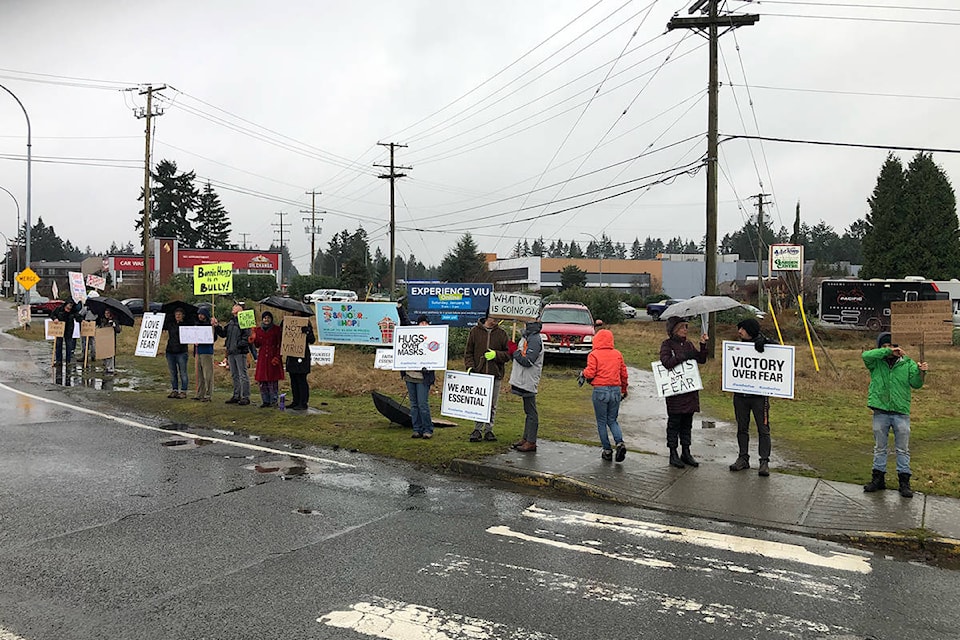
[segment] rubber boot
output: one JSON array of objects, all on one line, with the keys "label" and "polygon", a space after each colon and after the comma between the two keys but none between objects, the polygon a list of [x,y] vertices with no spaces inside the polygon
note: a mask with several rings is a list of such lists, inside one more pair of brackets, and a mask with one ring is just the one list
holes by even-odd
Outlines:
[{"label": "rubber boot", "polygon": [[688,466],[695,467],[699,467],[699,463],[691,454],[689,446],[682,446],[682,452],[680,458],[681,462]]},{"label": "rubber boot", "polygon": [[910,482],[911,474],[907,473],[898,473],[899,487],[899,492],[902,497],[907,498],[912,498],[914,494],[910,486]]},{"label": "rubber boot", "polygon": [[669,462],[670,466],[680,469],[685,467],[684,463],[678,455],[676,447],[672,447],[668,450],[670,451]]},{"label": "rubber boot", "polygon": [[874,469],[872,471],[872,478],[871,482],[863,487],[864,492],[873,492],[886,489],[885,480],[885,472]]}]

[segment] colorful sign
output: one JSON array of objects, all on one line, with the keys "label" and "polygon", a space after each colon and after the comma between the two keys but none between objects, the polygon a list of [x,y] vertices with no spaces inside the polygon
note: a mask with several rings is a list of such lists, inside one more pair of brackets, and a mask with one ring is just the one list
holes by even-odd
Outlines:
[{"label": "colorful sign", "polygon": [[322,366],[333,365],[334,361],[335,351],[335,346],[324,346],[310,345],[309,349],[311,358],[311,365]]},{"label": "colorful sign", "polygon": [[393,370],[442,370],[446,369],[448,356],[448,325],[432,325],[430,326],[400,326],[395,328],[393,332]]},{"label": "colorful sign", "polygon": [[244,310],[237,315],[239,327],[242,329],[248,329],[256,326],[256,313],[252,310]]},{"label": "colorful sign", "polygon": [[393,349],[377,349],[376,352],[374,366],[375,369],[389,370],[393,370]]},{"label": "colorful sign", "polygon": [[344,344],[393,345],[394,330],[400,322],[396,304],[391,302],[317,302],[316,313],[320,342]]},{"label": "colorful sign", "polygon": [[468,373],[448,370],[445,375],[442,394],[441,415],[457,418],[461,418],[483,423],[488,422],[490,418],[494,380],[492,375]]},{"label": "colorful sign", "polygon": [[200,265],[194,266],[194,295],[217,294],[233,293],[233,263],[225,262],[221,263]]},{"label": "colorful sign", "polygon": [[536,320],[539,316],[542,299],[538,296],[507,292],[492,291],[490,295],[489,315],[492,317],[528,321]]},{"label": "colorful sign", "polygon": [[[152,357],[156,357],[163,329],[165,317],[165,313],[144,313],[142,318],[140,330],[135,351],[135,356]],[[98,356],[100,355],[99,340],[98,341]]]},{"label": "colorful sign", "polygon": [[474,325],[480,319],[487,314],[490,304],[492,285],[483,283],[430,283],[418,284],[410,283],[408,287],[408,317],[413,318],[424,314],[432,324],[443,324],[451,326],[465,327]]},{"label": "colorful sign", "polygon": [[770,271],[802,271],[804,259],[803,256],[804,253],[802,245],[783,244],[772,244],[769,248],[769,267]]},{"label": "colorful sign", "polygon": [[74,301],[81,305],[85,303],[87,296],[87,292],[84,278],[82,273],[76,272],[68,272],[68,278],[71,292],[71,296]]},{"label": "colorful sign", "polygon": [[666,369],[659,360],[651,363],[654,375],[654,381],[658,397],[667,397],[704,389],[696,360],[686,360],[672,369]]},{"label": "colorful sign", "polygon": [[788,345],[766,344],[762,353],[757,352],[752,342],[742,342],[724,341],[722,345],[722,390],[725,391],[793,399],[794,392],[795,347]]},{"label": "colorful sign", "polygon": [[86,284],[90,287],[99,291],[105,290],[106,286],[106,278],[93,274],[89,274],[86,279]]},{"label": "colorful sign", "polygon": [[214,344],[214,334],[213,327],[208,325],[201,325],[199,326],[179,326],[179,332],[180,342],[183,344]]},{"label": "colorful sign", "polygon": [[[226,262],[231,262],[237,270],[279,271],[280,254],[273,252],[243,251],[211,251],[192,249],[178,249],[176,253],[176,268],[180,270],[187,270],[199,265],[209,265]],[[129,271],[143,271],[143,256],[113,256],[107,259],[105,269],[122,272]],[[154,259],[151,255],[150,262],[151,271],[155,266]]]},{"label": "colorful sign", "polygon": [[26,290],[32,289],[40,280],[39,276],[29,267],[25,267],[16,277],[16,281]]}]

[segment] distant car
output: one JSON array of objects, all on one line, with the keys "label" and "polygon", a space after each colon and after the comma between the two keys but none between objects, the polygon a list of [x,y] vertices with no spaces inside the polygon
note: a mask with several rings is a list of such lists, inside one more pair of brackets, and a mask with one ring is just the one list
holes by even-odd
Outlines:
[{"label": "distant car", "polygon": [[648,304],[646,307],[646,313],[656,321],[660,319],[661,314],[665,311],[667,307],[681,301],[680,299],[673,299],[671,298]]},{"label": "distant car", "polygon": [[751,313],[759,320],[765,319],[766,312],[762,311],[758,308],[754,306],[749,304],[744,303],[740,305],[743,309]]},{"label": "distant car", "polygon": [[356,292],[347,290],[327,289],[318,289],[313,292],[303,296],[303,302],[307,304],[312,304],[318,302],[325,302],[330,301],[334,302],[353,301],[358,301],[358,296]]},{"label": "distant car", "polygon": [[584,304],[573,302],[550,302],[543,306],[540,317],[544,355],[579,357],[585,358],[591,349],[596,325],[590,310]]},{"label": "distant car", "polygon": [[619,308],[624,317],[629,318],[636,318],[637,310],[626,302],[621,301],[619,304]]},{"label": "distant car", "polygon": [[42,315],[49,316],[64,302],[61,300],[52,300],[44,296],[40,296],[32,295],[30,302],[30,311],[32,316],[37,316]]},{"label": "distant car", "polygon": [[[133,315],[142,315],[144,312],[143,298],[129,298],[121,301],[124,305],[128,307]],[[152,313],[160,313],[162,310],[162,304],[155,301],[150,301],[149,311]]]}]

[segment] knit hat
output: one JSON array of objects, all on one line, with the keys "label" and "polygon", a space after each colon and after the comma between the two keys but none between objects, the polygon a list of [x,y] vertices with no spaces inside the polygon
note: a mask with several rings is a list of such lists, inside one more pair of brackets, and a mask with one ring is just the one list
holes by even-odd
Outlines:
[{"label": "knit hat", "polygon": [[669,337],[673,337],[674,330],[679,324],[687,322],[687,319],[677,316],[673,316],[668,318],[666,322],[666,331]]},{"label": "knit hat", "polygon": [[264,311],[261,316],[261,319],[268,317],[270,318],[271,322],[273,322],[274,318],[273,314],[269,311]]},{"label": "knit hat", "polygon": [[737,328],[745,330],[750,338],[756,338],[760,332],[760,326],[758,321],[753,318],[746,318],[737,323]]},{"label": "knit hat", "polygon": [[878,335],[877,340],[877,348],[881,348],[885,344],[892,344],[892,334],[889,332],[883,332]]}]

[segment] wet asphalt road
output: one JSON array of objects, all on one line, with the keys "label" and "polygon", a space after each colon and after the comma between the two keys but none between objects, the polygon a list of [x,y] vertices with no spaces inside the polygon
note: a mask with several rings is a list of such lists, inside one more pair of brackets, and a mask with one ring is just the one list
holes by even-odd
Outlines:
[{"label": "wet asphalt road", "polygon": [[646,637],[674,639],[723,638],[940,639],[958,637],[960,576],[952,572],[878,557],[830,543],[603,504],[555,500],[548,496],[438,475],[348,452],[302,450],[307,463],[290,459],[284,452],[255,451],[215,442],[196,446],[194,435],[230,439],[230,434],[202,433],[179,436],[78,413],[0,388],[0,515],[0,638],[7,640],[229,638],[547,639]]}]

